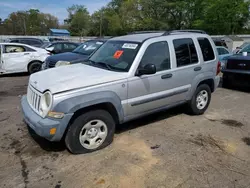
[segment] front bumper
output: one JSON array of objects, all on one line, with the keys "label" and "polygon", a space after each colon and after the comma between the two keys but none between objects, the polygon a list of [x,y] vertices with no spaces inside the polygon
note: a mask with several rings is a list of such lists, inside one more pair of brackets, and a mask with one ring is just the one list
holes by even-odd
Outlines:
[{"label": "front bumper", "polygon": [[[73,115],[74,114],[65,114],[63,118],[61,119],[43,118],[37,114],[33,111],[28,103],[27,98],[26,96],[23,96],[21,100],[21,106],[24,117],[25,122],[27,123],[29,127],[33,129],[38,135],[45,138],[50,141],[60,141],[63,136],[66,129],[70,120]],[[50,129],[52,128],[56,128],[56,134],[52,135],[50,133]]]}]

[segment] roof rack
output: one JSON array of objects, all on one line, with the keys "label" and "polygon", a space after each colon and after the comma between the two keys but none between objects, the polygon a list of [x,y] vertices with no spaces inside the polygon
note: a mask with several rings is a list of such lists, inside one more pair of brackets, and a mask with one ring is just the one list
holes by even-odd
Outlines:
[{"label": "roof rack", "polygon": [[185,33],[183,32],[192,33],[196,33],[207,34],[205,31],[201,30],[174,30],[170,31],[165,31],[163,35],[164,36],[176,33]]},{"label": "roof rack", "polygon": [[136,34],[141,34],[154,33],[165,33],[166,31],[152,30],[148,30],[150,31],[136,31],[128,33],[127,35]]}]

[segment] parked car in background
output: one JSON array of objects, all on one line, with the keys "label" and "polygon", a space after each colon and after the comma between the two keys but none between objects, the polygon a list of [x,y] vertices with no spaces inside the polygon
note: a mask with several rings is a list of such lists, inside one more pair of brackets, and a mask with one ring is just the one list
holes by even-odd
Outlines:
[{"label": "parked car in background", "polygon": [[28,72],[31,74],[36,72],[40,70],[41,68],[42,63],[49,55],[49,54],[46,50],[39,48],[33,47],[28,45],[17,43],[0,43],[0,74],[5,74],[23,72]]},{"label": "parked car in background", "polygon": [[30,77],[27,95],[22,97],[21,104],[25,120],[29,127],[39,135],[51,141],[59,141],[63,138],[68,149],[75,154],[92,152],[106,147],[113,141],[116,125],[125,122],[182,104],[187,104],[190,113],[194,115],[201,115],[206,111],[210,103],[211,95],[217,88],[220,80],[220,64],[214,43],[208,35],[201,31],[185,31],[173,31],[148,33],[127,35],[113,38],[104,43],[99,49],[92,54],[88,61],[70,66],[63,66],[51,70],[38,72]]},{"label": "parked car in background", "polygon": [[244,52],[250,53],[250,43],[245,43],[239,47],[236,48],[236,51],[235,49],[233,53],[236,54],[242,54]]},{"label": "parked car in background", "polygon": [[95,39],[84,42],[80,45],[74,50],[71,52],[63,53],[51,56],[46,59],[42,67],[42,70],[55,67],[56,66],[68,65],[73,64],[79,63],[84,61],[89,58],[90,55],[97,49],[101,46],[103,45],[103,43],[108,39]]},{"label": "parked car in background", "polygon": [[47,44],[49,43],[41,39],[35,38],[10,38],[9,41],[11,43],[20,43],[25,44],[36,47],[40,47],[46,44]]},{"label": "parked car in background", "polygon": [[213,40],[216,46],[222,46],[226,48],[228,48],[226,42],[222,40],[216,39]]},{"label": "parked car in background", "polygon": [[223,69],[228,58],[234,54],[230,53],[228,49],[222,46],[218,46],[216,47],[219,57],[219,61],[220,59],[222,69]]},{"label": "parked car in background", "polygon": [[231,88],[233,86],[245,86],[250,87],[250,54],[246,56],[244,56],[241,54],[237,54],[228,58],[224,68],[222,71],[223,73],[223,87],[227,88]]},{"label": "parked car in background", "polygon": [[55,42],[43,45],[41,48],[43,48],[52,54],[56,54],[68,52],[71,52],[77,48],[80,44],[78,43],[63,41],[59,41],[61,42]]}]

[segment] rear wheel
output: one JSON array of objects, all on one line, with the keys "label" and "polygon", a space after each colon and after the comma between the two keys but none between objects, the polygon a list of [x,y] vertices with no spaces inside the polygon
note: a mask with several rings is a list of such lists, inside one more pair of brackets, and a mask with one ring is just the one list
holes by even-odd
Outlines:
[{"label": "rear wheel", "polygon": [[102,149],[112,143],[115,130],[115,123],[111,115],[107,111],[103,110],[94,110],[85,113],[77,117],[70,126],[66,134],[65,143],[68,149],[74,154],[90,153],[91,152]]},{"label": "rear wheel", "polygon": [[32,62],[28,67],[28,70],[29,74],[32,74],[41,70],[42,64],[42,63],[38,61],[34,61],[36,62]]},{"label": "rear wheel", "polygon": [[205,84],[201,84],[203,85],[198,86],[191,100],[188,105],[189,105],[189,112],[194,115],[200,115],[204,113],[207,109],[210,103],[211,99],[211,90],[209,86]]}]

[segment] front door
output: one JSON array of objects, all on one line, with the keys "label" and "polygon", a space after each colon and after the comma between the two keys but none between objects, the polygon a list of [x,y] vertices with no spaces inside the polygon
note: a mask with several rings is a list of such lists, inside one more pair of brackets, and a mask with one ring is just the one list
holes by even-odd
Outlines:
[{"label": "front door", "polygon": [[148,64],[154,64],[157,70],[156,74],[150,75],[143,75],[139,77],[136,76],[128,80],[128,110],[127,116],[131,116],[138,115],[145,113],[148,111],[164,107],[168,105],[184,99],[185,97],[185,92],[187,92],[189,86],[184,86],[176,87],[175,81],[178,75],[173,75],[172,66],[173,68],[173,58],[169,52],[169,45],[167,41],[161,41],[150,44],[144,54],[140,63],[139,67],[143,67]]},{"label": "front door", "polygon": [[19,45],[5,45],[3,50],[2,59],[2,68],[3,72],[9,73],[16,72],[23,72],[27,71],[27,65],[29,61],[30,63],[31,57],[31,52],[26,52],[26,50],[23,46]]}]

